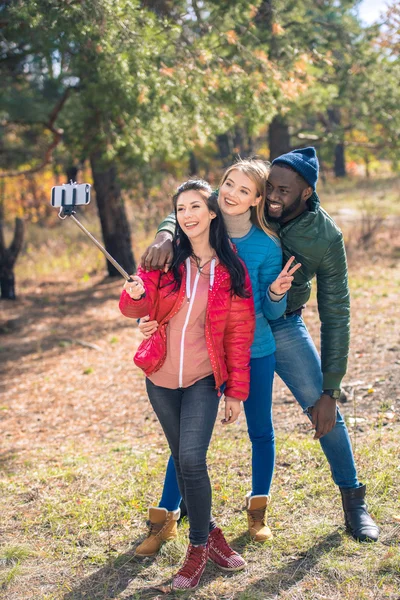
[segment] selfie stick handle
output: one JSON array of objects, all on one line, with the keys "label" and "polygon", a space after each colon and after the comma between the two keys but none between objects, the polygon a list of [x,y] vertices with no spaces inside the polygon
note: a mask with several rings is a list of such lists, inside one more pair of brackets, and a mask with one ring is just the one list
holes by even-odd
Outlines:
[{"label": "selfie stick handle", "polygon": [[70,216],[78,226],[90,239],[105,256],[113,265],[125,279],[127,281],[133,281],[129,275],[119,264],[105,249],[87,229],[80,222],[73,214],[67,216]]}]

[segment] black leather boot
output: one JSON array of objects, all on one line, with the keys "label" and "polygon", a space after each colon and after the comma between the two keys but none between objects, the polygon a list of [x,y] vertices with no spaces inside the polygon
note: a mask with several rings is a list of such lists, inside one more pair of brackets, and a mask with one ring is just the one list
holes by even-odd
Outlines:
[{"label": "black leather boot", "polygon": [[367,506],[365,502],[366,485],[359,486],[361,487],[349,489],[340,488],[345,518],[346,529],[357,541],[374,542],[378,540],[380,530],[371,517],[368,512]]}]

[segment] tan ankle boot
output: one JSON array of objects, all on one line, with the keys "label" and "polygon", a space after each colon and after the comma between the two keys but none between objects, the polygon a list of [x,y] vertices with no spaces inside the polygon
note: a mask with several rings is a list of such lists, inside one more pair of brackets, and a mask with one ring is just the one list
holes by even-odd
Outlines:
[{"label": "tan ankle boot", "polygon": [[150,521],[148,537],[136,548],[135,555],[138,556],[146,557],[155,555],[159,550],[163,542],[173,539],[177,536],[177,524],[180,514],[180,509],[169,513],[165,508],[157,507],[151,507],[149,510],[149,521]]},{"label": "tan ankle boot", "polygon": [[273,535],[270,529],[266,523],[266,509],[270,500],[270,496],[263,495],[251,496],[251,492],[246,495],[246,505],[249,533],[253,541],[261,542],[272,539]]}]

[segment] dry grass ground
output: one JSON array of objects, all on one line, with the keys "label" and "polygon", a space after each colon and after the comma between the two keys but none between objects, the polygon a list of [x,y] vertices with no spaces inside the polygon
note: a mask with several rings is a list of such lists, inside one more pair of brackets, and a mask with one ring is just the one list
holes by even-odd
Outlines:
[{"label": "dry grass ground", "polygon": [[[165,546],[156,560],[135,561],[132,549],[145,533],[146,507],[157,502],[168,455],[163,435],[146,399],[143,377],[131,361],[139,337],[135,325],[118,314],[118,303],[121,281],[111,281],[95,273],[101,262],[95,251],[69,229],[68,242],[55,241],[50,233],[45,243],[36,243],[21,259],[18,269],[19,301],[1,303],[0,369],[2,386],[0,404],[1,439],[0,468],[0,596],[8,600],[89,600],[173,598],[166,587],[180,560],[187,540],[187,523],[182,524],[178,540]],[[227,576],[209,564],[200,588],[186,597],[202,599],[268,600],[400,599],[400,469],[399,465],[400,397],[400,290],[399,241],[396,221],[391,221],[376,234],[374,249],[365,252],[358,247],[356,225],[347,228],[352,296],[352,347],[345,387],[349,401],[341,407],[347,419],[361,479],[367,483],[369,507],[383,530],[380,543],[360,546],[345,534],[339,495],[332,482],[324,456],[292,397],[278,380],[275,387],[274,410],[277,439],[277,462],[269,520],[275,536],[273,542],[260,546],[251,543],[245,533],[245,516],[241,509],[250,481],[249,447],[244,420],[228,429],[216,424],[209,459],[217,518],[235,547],[244,554],[249,566],[243,573]],[[315,339],[319,338],[315,298],[306,309],[305,319]]]}]

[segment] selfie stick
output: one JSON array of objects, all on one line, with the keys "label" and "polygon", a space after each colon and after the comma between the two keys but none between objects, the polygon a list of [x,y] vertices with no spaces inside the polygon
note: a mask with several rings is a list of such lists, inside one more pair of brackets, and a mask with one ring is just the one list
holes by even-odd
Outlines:
[{"label": "selfie stick", "polygon": [[131,282],[133,281],[127,272],[123,268],[108,252],[87,229],[83,225],[73,214],[76,214],[75,207],[75,194],[73,194],[73,203],[69,205],[65,205],[65,194],[62,195],[61,207],[58,215],[60,219],[64,220],[68,216],[73,219],[73,220],[78,226],[89,238],[127,281]]},{"label": "selfie stick", "polygon": [[[127,281],[132,281],[129,275],[123,268],[105,249],[96,239],[79,221],[73,214],[69,215],[78,226],[89,238],[105,256],[113,265]],[[64,216],[59,218],[65,218]]]}]

